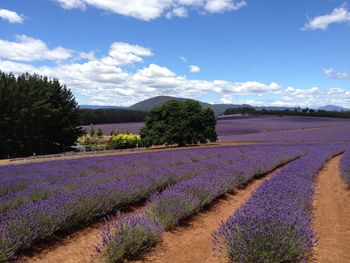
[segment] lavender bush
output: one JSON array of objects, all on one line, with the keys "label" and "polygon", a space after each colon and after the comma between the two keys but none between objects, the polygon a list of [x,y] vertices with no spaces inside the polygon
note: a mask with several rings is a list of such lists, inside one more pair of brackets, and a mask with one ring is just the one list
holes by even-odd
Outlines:
[{"label": "lavender bush", "polygon": [[244,263],[247,262],[298,262],[306,260],[309,252],[314,243],[314,234],[310,225],[311,219],[310,209],[312,200],[313,190],[313,184],[315,176],[326,160],[335,155],[340,153],[343,149],[339,146],[326,146],[322,147],[316,147],[307,155],[291,163],[270,179],[261,184],[256,191],[246,203],[232,216],[225,222],[221,224],[217,232],[213,233],[214,239],[214,248],[228,257],[231,261]]},{"label": "lavender bush", "polygon": [[347,183],[350,188],[350,149],[348,149],[344,154],[341,160],[340,166],[341,174],[342,179]]},{"label": "lavender bush", "polygon": [[[123,156],[89,158],[22,165],[0,167],[0,180],[3,186],[0,198],[2,202],[0,206],[3,211],[0,215],[0,261],[12,258],[18,250],[30,247],[34,243],[50,236],[54,233],[61,230],[68,230],[78,225],[91,222],[96,218],[112,212],[126,205],[146,198],[151,194],[179,181],[195,176],[203,169],[207,167],[206,163],[212,165],[212,169],[219,168],[222,157],[231,158],[232,154],[240,150],[240,148],[225,147],[217,147],[210,150],[202,149],[180,150],[172,152],[165,152],[138,154]],[[37,198],[37,193],[45,193]],[[207,163],[208,159],[213,161]]]},{"label": "lavender bush", "polygon": [[[99,253],[103,253],[107,263],[114,263],[119,261],[126,255],[133,255],[138,251],[142,249],[145,250],[159,239],[163,230],[161,225],[157,221],[147,217],[137,216],[139,215],[124,216],[120,214],[117,214],[117,218],[113,220],[107,219],[106,223],[102,231],[102,242],[101,246],[97,246],[96,249]],[[116,231],[111,232],[111,228],[116,229]]]},{"label": "lavender bush", "polygon": [[[305,149],[298,147],[288,147],[287,152],[285,147],[261,145],[241,148],[244,152],[238,151],[235,156],[230,156],[232,160],[237,159],[237,162],[228,162],[215,169],[204,169],[196,176],[182,181],[167,188],[160,193],[153,194],[150,198],[144,212],[144,215],[138,217],[139,222],[150,220],[159,224],[164,229],[170,229],[177,225],[179,221],[185,218],[199,210],[219,196],[252,179],[265,173],[269,172],[282,164],[292,160],[303,154]],[[111,262],[112,259],[117,261],[131,254],[127,253],[122,254],[117,247],[118,260],[111,251],[114,246],[114,239],[118,240],[118,247],[127,248],[129,241],[133,244],[137,243],[130,241],[128,233],[136,231],[134,228],[137,224],[133,223],[128,229],[122,231],[116,227],[108,228],[103,233],[102,237],[109,236],[108,242],[104,242],[104,246],[107,251],[106,256],[106,262]],[[152,231],[146,232],[144,238],[137,236],[137,239],[144,239],[148,240],[147,246],[152,245],[156,240],[147,238]],[[140,245],[138,250],[133,246],[134,254],[144,248]],[[111,259],[109,255],[113,255]],[[121,245],[120,240],[123,241]],[[122,250],[131,251],[127,249]]]},{"label": "lavender bush", "polygon": [[[276,131],[255,133],[249,134],[231,135],[225,136],[219,136],[219,141],[224,142],[232,142],[249,141],[254,142],[295,143],[350,143],[350,124],[340,127],[322,127],[322,128],[303,130],[305,129],[293,130],[290,131],[286,130]],[[350,120],[345,120],[348,122]]]}]

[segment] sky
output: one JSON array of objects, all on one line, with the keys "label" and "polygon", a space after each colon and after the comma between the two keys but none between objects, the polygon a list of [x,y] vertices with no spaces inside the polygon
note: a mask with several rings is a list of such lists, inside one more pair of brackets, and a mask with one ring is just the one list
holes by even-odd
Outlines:
[{"label": "sky", "polygon": [[0,0],[0,71],[11,72],[16,75],[27,72],[57,78],[71,90],[80,104],[128,106],[147,98],[163,95],[191,98],[211,103],[249,104],[259,106],[295,106],[316,108],[322,106],[332,104],[350,108],[350,2],[334,0],[143,0]]}]

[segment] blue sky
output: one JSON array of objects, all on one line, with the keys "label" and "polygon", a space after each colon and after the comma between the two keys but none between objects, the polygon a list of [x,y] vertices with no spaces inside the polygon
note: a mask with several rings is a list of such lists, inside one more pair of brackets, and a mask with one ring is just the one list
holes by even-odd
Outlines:
[{"label": "blue sky", "polygon": [[114,0],[0,0],[0,70],[18,74],[25,72],[36,73],[58,78],[72,90],[80,104],[130,105],[140,100],[159,95],[169,95],[199,99],[214,103],[249,103],[253,105],[298,106],[316,107],[328,104],[336,104],[350,108],[350,48],[350,7],[346,1],[328,0],[185,0]]}]

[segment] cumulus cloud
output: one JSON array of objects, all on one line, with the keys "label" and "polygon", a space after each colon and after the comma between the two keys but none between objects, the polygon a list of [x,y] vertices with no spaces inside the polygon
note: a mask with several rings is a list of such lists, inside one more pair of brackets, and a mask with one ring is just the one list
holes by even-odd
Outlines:
[{"label": "cumulus cloud", "polygon": [[326,75],[328,77],[341,80],[350,80],[350,74],[349,74],[345,72],[337,72],[333,69],[332,68],[328,68],[323,70],[324,75]]},{"label": "cumulus cloud", "polygon": [[[60,47],[49,48],[47,44],[42,40],[33,38],[25,35],[18,35],[15,42],[0,39],[0,58],[8,60],[29,62],[36,61],[52,61],[61,62],[69,60],[71,61],[84,60],[92,61],[97,60],[93,51],[87,52],[80,51],[80,52],[65,48],[58,46]],[[101,64],[118,66],[123,65],[129,65],[138,62],[143,62],[143,57],[153,56],[153,54],[150,49],[137,45],[133,45],[121,42],[115,42],[110,46],[110,50],[107,56],[106,56],[101,59]]]},{"label": "cumulus cloud", "polygon": [[61,47],[56,47],[52,49],[49,48],[46,43],[41,40],[29,37],[25,35],[18,35],[16,38],[17,41],[13,42],[5,40],[0,39],[0,58],[18,61],[33,61],[52,60],[59,61],[66,60],[72,57],[72,51],[68,49]]},{"label": "cumulus cloud", "polygon": [[205,12],[208,13],[219,13],[227,11],[237,10],[245,6],[246,2],[243,0],[150,0],[146,1],[140,0],[120,0],[116,1],[106,0],[56,0],[63,8],[68,9],[78,8],[85,9],[88,5],[114,13],[135,18],[146,21],[158,18],[164,15],[168,18],[177,17],[187,17],[189,10],[197,10],[201,13]]},{"label": "cumulus cloud", "polygon": [[148,48],[121,42],[116,42],[111,44],[109,51],[106,55],[99,58],[92,52],[85,52],[71,51],[71,57],[57,64],[50,64],[50,66],[37,66],[30,63],[34,59],[15,52],[14,57],[19,57],[18,62],[8,55],[0,57],[0,70],[17,74],[26,72],[49,76],[53,78],[58,78],[62,84],[66,84],[76,96],[85,98],[80,103],[107,105],[118,105],[127,106],[144,99],[158,95],[169,95],[196,98],[210,94],[216,94],[217,102],[241,104],[246,103],[254,105],[309,106],[331,104],[337,104],[341,106],[349,106],[350,100],[350,92],[339,88],[334,88],[326,90],[318,87],[312,87],[308,89],[303,89],[292,87],[285,88],[275,82],[265,83],[256,81],[234,82],[223,80],[211,80],[189,79],[185,76],[179,75],[167,67],[151,63],[135,70],[126,66],[138,63],[142,63],[144,58],[153,55],[152,51]]},{"label": "cumulus cloud", "polygon": [[212,1],[207,1],[204,7],[205,10],[211,13],[218,13],[229,10],[237,10],[247,5],[248,4],[244,1],[235,2],[228,0],[210,0]]},{"label": "cumulus cloud", "polygon": [[196,73],[200,72],[201,69],[197,66],[195,65],[190,65],[189,68],[190,68],[190,72],[192,73]]},{"label": "cumulus cloud", "polygon": [[24,16],[16,13],[16,12],[5,9],[0,9],[0,18],[6,20],[10,23],[23,23],[24,19]]},{"label": "cumulus cloud", "polygon": [[185,7],[179,6],[181,7],[177,7],[171,10],[166,13],[166,18],[170,19],[174,17],[187,17],[188,13],[188,9],[185,8]]},{"label": "cumulus cloud", "polygon": [[346,23],[350,22],[350,13],[345,6],[335,8],[330,14],[319,16],[312,19],[307,23],[306,23],[302,29],[303,30],[315,30],[319,29],[322,30],[326,30],[329,26],[330,25],[336,23]]},{"label": "cumulus cloud", "polygon": [[152,56],[153,54],[150,49],[141,46],[128,44],[129,43],[120,42],[116,42],[111,45],[110,49],[109,54],[108,56],[102,59],[102,62],[107,64],[119,66],[117,65],[129,65],[134,63],[135,62],[143,62],[143,58],[141,57],[145,57]]}]

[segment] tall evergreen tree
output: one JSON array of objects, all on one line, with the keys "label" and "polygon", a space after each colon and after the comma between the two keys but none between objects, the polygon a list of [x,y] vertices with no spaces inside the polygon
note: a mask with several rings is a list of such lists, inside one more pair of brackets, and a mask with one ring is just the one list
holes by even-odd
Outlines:
[{"label": "tall evergreen tree", "polygon": [[60,84],[58,80],[53,80],[36,75],[23,74],[16,78],[13,74],[0,73],[0,157],[9,157],[26,156],[34,154],[40,154],[55,153],[67,150],[73,145],[82,132],[79,126],[79,119],[77,103],[70,90]]}]

